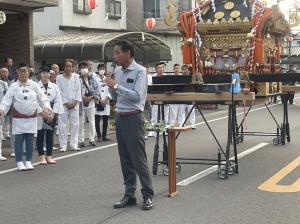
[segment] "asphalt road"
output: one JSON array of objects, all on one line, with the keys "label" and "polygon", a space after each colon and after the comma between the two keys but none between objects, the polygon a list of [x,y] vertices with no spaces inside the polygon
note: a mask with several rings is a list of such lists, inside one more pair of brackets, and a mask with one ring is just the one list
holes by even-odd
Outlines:
[{"label": "asphalt road", "polygon": [[[10,169],[16,165],[10,161],[0,167],[0,224],[71,224],[130,223],[134,224],[173,223],[197,223],[215,224],[219,223],[244,224],[272,224],[276,223],[287,224],[300,224],[300,162],[296,161],[289,170],[290,164],[300,156],[300,130],[299,111],[300,99],[296,99],[294,105],[289,106],[289,114],[291,133],[291,142],[283,146],[273,146],[272,141],[273,137],[260,137],[246,136],[243,143],[238,144],[238,153],[249,152],[249,154],[239,160],[239,174],[232,175],[226,180],[219,179],[214,171],[194,181],[186,181],[187,186],[178,186],[179,194],[173,198],[167,198],[168,181],[167,177],[162,175],[160,165],[158,174],[153,179],[155,191],[154,204],[154,209],[150,211],[141,211],[142,197],[137,191],[138,206],[124,209],[113,209],[112,204],[120,199],[123,193],[122,178],[115,140],[106,144],[100,144],[93,149],[87,148],[78,153],[55,153],[55,157],[59,158],[58,163],[52,166],[35,166],[36,170],[29,172],[18,172]],[[202,124],[202,119],[197,115],[197,129],[183,134],[179,138],[177,144],[177,156],[196,158],[217,158],[217,146],[206,126]],[[275,123],[262,105],[257,105],[246,120],[247,130],[252,131],[276,131]],[[227,129],[227,112],[224,107],[210,113],[206,113],[206,117],[223,147],[226,143]],[[179,183],[207,169],[211,166],[199,165],[182,165],[182,171],[176,175]],[[272,112],[281,124],[282,118],[282,105],[271,105]],[[146,141],[150,168],[151,168],[154,143],[154,138]],[[283,185],[278,192],[269,192],[275,187],[273,185]],[[263,190],[258,188],[264,183],[273,176],[273,182],[265,184]],[[274,175],[287,166],[282,174]],[[239,108],[238,112],[243,113],[243,108]],[[238,115],[239,121],[242,115]],[[254,149],[250,154],[249,150]]]}]

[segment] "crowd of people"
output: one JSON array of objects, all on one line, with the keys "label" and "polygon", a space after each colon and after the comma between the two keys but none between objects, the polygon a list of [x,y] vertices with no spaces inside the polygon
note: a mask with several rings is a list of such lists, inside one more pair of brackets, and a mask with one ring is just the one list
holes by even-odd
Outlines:
[{"label": "crowd of people", "polygon": [[[53,64],[49,67],[43,65],[39,70],[38,75],[35,75],[33,67],[21,62],[16,69],[11,58],[6,58],[3,66],[0,70],[0,112],[1,116],[0,127],[0,134],[1,140],[10,140],[10,155],[16,158],[17,166],[18,170],[23,170],[34,169],[31,163],[32,157],[33,143],[33,138],[36,137],[36,148],[39,154],[40,164],[44,165],[49,164],[55,164],[56,162],[52,155],[53,147],[53,137],[55,130],[59,140],[60,152],[64,152],[68,150],[76,151],[86,146],[84,128],[85,123],[87,123],[87,129],[88,145],[96,146],[96,142],[107,141],[111,140],[107,137],[108,122],[111,110],[110,105],[112,98],[108,87],[104,82],[107,72],[106,64],[99,64],[95,73],[93,69],[92,61],[82,62],[77,65],[75,60],[69,59],[65,60],[62,74],[57,64]],[[178,104],[165,105],[165,122],[171,126],[182,126],[185,119],[185,112],[191,110],[192,105]],[[152,85],[152,77],[159,77],[165,75],[166,63],[160,62],[155,65],[155,73],[150,73],[145,65],[148,81],[148,85]],[[145,108],[148,112],[150,122],[154,124],[158,122],[157,117],[158,110],[157,105],[153,105],[149,102],[146,102]],[[174,64],[172,75],[190,75],[190,68],[186,65]],[[192,109],[189,120],[191,127],[195,129],[195,113]],[[150,131],[145,137],[145,139],[156,136],[155,132]],[[0,160],[5,161],[6,159],[1,152],[2,141],[0,143]],[[26,157],[24,162],[22,156],[25,151]],[[68,135],[70,135],[70,143],[68,148]]]},{"label": "crowd of people", "polygon": [[[42,66],[36,77],[32,67],[24,63],[20,63],[15,69],[12,58],[6,58],[2,68],[0,68],[0,113],[1,117],[0,124],[0,161],[8,160],[2,154],[2,140],[10,140],[11,153],[10,155],[16,159],[18,170],[32,170],[34,168],[31,162],[33,153],[33,138],[36,137],[36,146],[39,156],[40,164],[44,165],[49,164],[55,164],[56,162],[52,156],[53,148],[53,136],[56,130],[59,139],[60,151],[64,152],[68,150],[78,151],[82,147],[86,146],[85,141],[84,124],[88,122],[88,131],[89,145],[96,146],[96,141],[100,142],[111,140],[107,137],[108,119],[110,112],[110,103],[111,97],[107,86],[103,82],[106,72],[106,67],[103,63],[98,65],[98,72],[93,72],[93,62],[81,62],[78,66],[74,60],[70,59],[65,60],[64,64],[63,73],[60,74],[60,70],[58,64],[52,64],[50,69],[48,66]],[[67,145],[69,132],[70,134],[70,141],[69,148]],[[100,128],[100,121],[103,120],[102,131]],[[25,152],[25,160],[22,158]]]}]

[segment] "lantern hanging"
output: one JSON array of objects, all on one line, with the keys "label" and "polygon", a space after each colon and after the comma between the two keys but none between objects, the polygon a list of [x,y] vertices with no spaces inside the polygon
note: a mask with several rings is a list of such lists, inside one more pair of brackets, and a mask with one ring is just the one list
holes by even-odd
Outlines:
[{"label": "lantern hanging", "polygon": [[89,5],[90,9],[94,9],[98,6],[99,2],[99,0],[88,0],[88,7]]},{"label": "lantern hanging", "polygon": [[288,37],[288,41],[291,42],[293,41],[293,37]]},{"label": "lantern hanging", "polygon": [[146,21],[146,25],[148,29],[152,29],[155,25],[156,24],[156,20],[153,18],[148,18]]}]

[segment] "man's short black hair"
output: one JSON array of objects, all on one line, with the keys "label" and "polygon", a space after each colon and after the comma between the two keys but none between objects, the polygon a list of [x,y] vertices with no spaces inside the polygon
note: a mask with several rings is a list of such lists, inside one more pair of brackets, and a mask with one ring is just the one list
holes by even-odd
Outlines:
[{"label": "man's short black hair", "polygon": [[119,41],[114,45],[119,46],[120,46],[121,50],[124,52],[130,52],[130,57],[133,58],[134,56],[134,49],[133,45],[126,41]]},{"label": "man's short black hair", "polygon": [[29,68],[29,67],[25,62],[21,62],[19,63],[17,68],[19,69],[20,68],[25,67]]},{"label": "man's short black hair", "polygon": [[157,63],[156,63],[155,67],[156,69],[158,65],[162,65],[166,66],[166,63],[164,62],[159,62]]},{"label": "man's short black hair", "polygon": [[98,70],[102,67],[106,69],[106,68],[105,64],[98,64],[97,68]]},{"label": "man's short black hair", "polygon": [[49,74],[50,70],[48,66],[43,66],[39,69],[39,73],[46,72],[48,72]]},{"label": "man's short black hair", "polygon": [[181,66],[177,63],[176,62],[173,66],[173,67],[178,66],[179,67]]}]

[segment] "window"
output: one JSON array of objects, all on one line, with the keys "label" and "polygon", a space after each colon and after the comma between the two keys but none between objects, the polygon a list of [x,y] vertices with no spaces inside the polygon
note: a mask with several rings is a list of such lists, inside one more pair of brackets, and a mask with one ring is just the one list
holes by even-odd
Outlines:
[{"label": "window", "polygon": [[108,17],[111,18],[120,19],[121,17],[121,3],[120,1],[112,0],[106,0],[106,13],[108,13]]},{"label": "window", "polygon": [[178,3],[178,7],[179,11],[190,11],[192,8],[192,4],[191,0],[179,0]]},{"label": "window", "polygon": [[168,10],[167,7],[169,3],[177,3],[179,12],[180,11],[190,11],[192,8],[192,1],[190,0],[147,0],[143,0],[144,13],[144,17],[145,19],[150,17],[157,18],[164,18],[164,17]]},{"label": "window", "polygon": [[87,14],[91,14],[92,12],[92,11],[88,5],[88,0],[73,0],[73,12],[76,13]]}]

